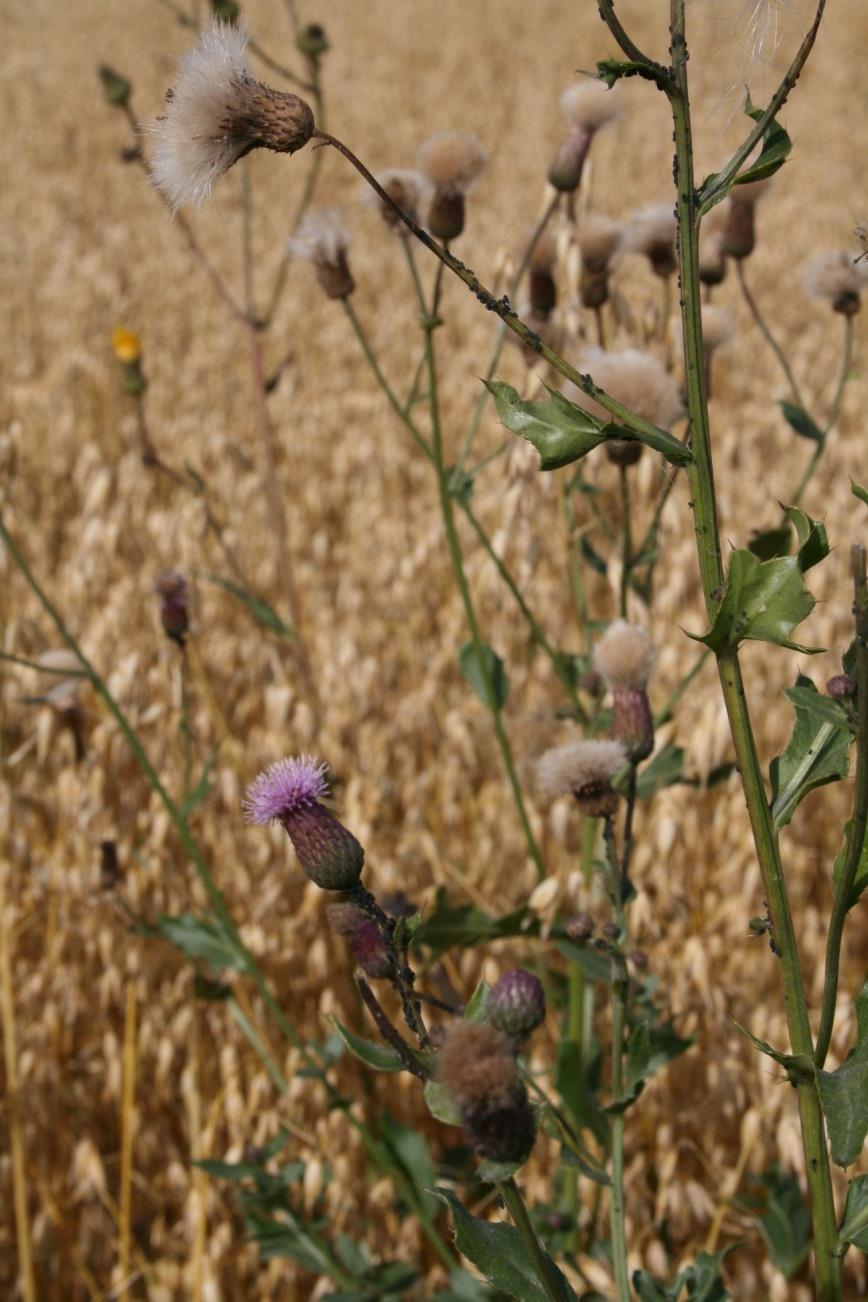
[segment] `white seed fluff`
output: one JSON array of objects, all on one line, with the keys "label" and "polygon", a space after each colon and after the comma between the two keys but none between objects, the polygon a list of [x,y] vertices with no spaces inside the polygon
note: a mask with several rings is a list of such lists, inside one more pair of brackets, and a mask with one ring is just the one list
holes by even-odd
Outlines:
[{"label": "white seed fluff", "polygon": [[537,780],[541,793],[551,799],[560,795],[579,793],[590,786],[609,781],[627,761],[627,754],[623,745],[617,740],[591,740],[585,739],[572,742],[549,750],[542,755],[537,765]]}]

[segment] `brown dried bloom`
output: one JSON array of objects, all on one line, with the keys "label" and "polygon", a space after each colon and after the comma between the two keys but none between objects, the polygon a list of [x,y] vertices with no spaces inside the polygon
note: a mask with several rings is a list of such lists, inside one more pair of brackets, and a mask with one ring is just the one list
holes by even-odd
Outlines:
[{"label": "brown dried bloom", "polygon": [[733,336],[735,332],[735,325],[731,313],[726,309],[710,303],[704,303],[701,310],[702,320],[703,343],[706,353],[712,353],[727,343]]},{"label": "brown dried bloom", "polygon": [[702,219],[699,236],[699,273],[701,282],[710,287],[720,284],[725,277],[727,268],[725,245],[725,231],[728,219],[730,199],[726,198],[709,211]]},{"label": "brown dried bloom", "polygon": [[854,316],[861,308],[860,296],[868,281],[868,268],[858,260],[858,254],[841,251],[830,251],[813,258],[805,270],[803,281],[806,292],[813,297],[829,302],[835,311],[847,316]]},{"label": "brown dried bloom", "polygon": [[560,106],[564,115],[572,125],[594,132],[617,119],[621,114],[623,108],[621,95],[617,87],[609,88],[601,81],[591,78],[587,78],[566,88],[560,96]]},{"label": "brown dried bloom", "polygon": [[[643,419],[664,429],[670,429],[683,414],[683,399],[677,383],[656,358],[637,349],[610,352],[594,347],[585,350],[579,360],[579,370],[589,373],[593,381],[613,398]],[[613,419],[608,412],[569,383],[564,386],[564,392],[586,410],[608,422]]]},{"label": "brown dried bloom", "polygon": [[461,1020],[451,1023],[447,1029],[444,1042],[437,1056],[436,1074],[438,1082],[446,1088],[461,1108],[470,1108],[483,1102],[494,1104],[501,1100],[506,1100],[518,1082],[516,1065],[506,1037],[490,1025]]},{"label": "brown dried bloom", "polygon": [[621,618],[612,623],[594,647],[593,664],[611,690],[645,688],[654,664],[655,652],[645,629],[639,625],[629,623]]},{"label": "brown dried bloom", "polygon": [[349,268],[347,256],[350,238],[337,208],[310,209],[300,224],[297,234],[288,241],[289,252],[297,257],[309,260],[313,266],[319,283],[328,297],[335,299],[345,299],[353,292],[355,285]]},{"label": "brown dried bloom", "polygon": [[588,213],[582,220],[576,236],[581,256],[581,265],[579,290],[582,303],[587,308],[600,308],[609,298],[609,278],[611,261],[621,245],[623,237],[623,228],[605,215],[597,213]]},{"label": "brown dried bloom", "polygon": [[726,225],[724,231],[724,249],[727,255],[739,260],[746,258],[753,252],[756,243],[755,212],[756,203],[767,191],[771,183],[771,178],[766,178],[733,187],[730,191]]},{"label": "brown dried bloom", "polygon": [[[421,172],[408,169],[392,168],[382,171],[377,178],[380,184],[395,204],[413,221],[417,222],[422,204],[430,188],[428,180]],[[408,230],[398,217],[394,210],[373,191],[365,187],[365,200],[375,205],[387,226],[404,236]]]},{"label": "brown dried bloom", "polygon": [[201,33],[198,44],[183,57],[176,82],[166,96],[166,111],[155,125],[156,143],[151,169],[152,180],[165,195],[173,211],[188,203],[202,203],[210,194],[217,179],[252,149],[260,147],[291,154],[305,145],[314,132],[312,109],[296,95],[274,90],[258,82],[251,74],[246,55],[248,36],[245,25],[216,22]]},{"label": "brown dried bloom", "polygon": [[[557,233],[549,227],[541,235],[532,248],[528,259],[530,308],[533,316],[541,321],[546,321],[557,304],[557,289],[553,273],[557,259],[558,247]],[[530,244],[533,235],[532,231],[528,236],[525,248]]]},{"label": "brown dried bloom", "polygon": [[670,276],[677,270],[676,243],[677,221],[672,205],[665,203],[646,206],[632,214],[628,220],[624,237],[624,248],[629,251],[640,253],[647,257],[655,274],[663,278]]},{"label": "brown dried bloom", "polygon": [[600,817],[612,815],[617,807],[618,797],[611,784],[612,777],[627,762],[627,752],[619,740],[579,740],[547,751],[538,761],[537,770],[538,784],[543,795],[552,798],[564,794],[573,794],[587,814]]},{"label": "brown dried bloom", "polygon": [[447,131],[437,133],[424,142],[418,152],[418,165],[435,189],[429,210],[428,227],[435,238],[448,242],[456,238],[464,230],[465,214],[465,196],[487,163],[488,158],[476,133],[461,131]]}]

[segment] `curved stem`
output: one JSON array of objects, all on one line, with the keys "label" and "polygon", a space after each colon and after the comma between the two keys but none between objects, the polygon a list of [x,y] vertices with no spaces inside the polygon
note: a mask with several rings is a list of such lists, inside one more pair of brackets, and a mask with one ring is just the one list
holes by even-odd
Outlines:
[{"label": "curved stem", "polygon": [[815,1061],[818,1068],[822,1068],[830,1045],[836,1008],[841,947],[846,916],[851,906],[851,893],[864,848],[868,823],[868,583],[866,579],[866,556],[864,547],[860,545],[852,548],[855,592],[858,721],[857,726],[857,767],[853,813],[849,827],[842,871],[835,888],[835,895],[826,948],[824,988],[820,1021],[815,1050]]},{"label": "curved stem", "polygon": [[784,351],[762,314],[758,304],[748,286],[744,268],[744,259],[737,259],[736,264],[737,277],[745,301],[757,326],[776,356],[785,376],[795,403],[804,410],[804,403],[799,387]]},{"label": "curved stem", "polygon": [[[719,535],[704,367],[698,251],[698,202],[694,182],[685,31],[685,0],[671,0],[671,35],[675,86],[671,98],[676,145],[675,176],[676,183],[684,350],[694,461],[688,468],[700,571],[708,616],[713,620],[723,590],[724,576]],[[812,1057],[813,1046],[788,895],[747,706],[737,647],[732,644],[718,653],[718,669],[776,943],[780,954],[786,1016],[793,1052]],[[818,1297],[823,1302],[841,1302],[841,1268],[835,1257],[837,1230],[822,1112],[815,1080],[804,1079],[797,1085],[803,1143],[814,1225]]]},{"label": "curved stem", "polygon": [[661,74],[665,73],[664,69],[652,60],[633,42],[615,14],[614,5],[614,0],[598,0],[598,6],[601,17],[625,55],[629,59]]},{"label": "curved stem", "polygon": [[513,1177],[505,1181],[497,1182],[496,1186],[535,1266],[541,1287],[550,1302],[563,1302],[563,1291],[553,1272],[553,1264],[545,1252],[534,1229],[522,1196]]}]

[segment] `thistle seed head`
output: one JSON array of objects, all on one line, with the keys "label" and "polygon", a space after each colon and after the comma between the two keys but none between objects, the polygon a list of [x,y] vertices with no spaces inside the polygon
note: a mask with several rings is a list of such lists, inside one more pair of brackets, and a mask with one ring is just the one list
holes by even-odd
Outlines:
[{"label": "thistle seed head", "polygon": [[293,256],[308,260],[314,268],[318,282],[328,297],[334,299],[345,299],[353,292],[355,285],[348,263],[349,235],[338,210],[333,208],[311,209],[300,223],[297,234],[288,241],[288,249]]},{"label": "thistle seed head", "polygon": [[475,132],[448,131],[435,134],[420,147],[418,154],[419,167],[431,184],[434,191],[429,208],[427,226],[434,237],[447,243],[458,237],[464,229],[466,208],[465,196],[487,163],[488,158]]},{"label": "thistle seed head", "polygon": [[586,78],[566,88],[560,96],[560,107],[564,115],[573,126],[586,129],[592,133],[613,122],[619,118],[623,109],[621,94],[617,87],[609,88],[602,82],[593,78]]},{"label": "thistle seed head", "polygon": [[[423,203],[430,189],[430,184],[423,172],[407,169],[392,168],[384,170],[377,177],[380,184],[396,205],[414,222],[418,221]],[[388,227],[402,234],[407,230],[392,208],[383,201],[373,190],[365,187],[365,201],[374,204]]]},{"label": "thistle seed head", "polygon": [[655,661],[655,652],[645,629],[639,625],[629,623],[621,618],[612,622],[593,649],[593,664],[611,691],[645,689]]},{"label": "thistle seed head", "polygon": [[663,278],[670,276],[677,270],[677,260],[675,244],[677,228],[676,216],[671,204],[661,203],[645,207],[632,214],[627,223],[624,238],[624,249],[639,253],[647,257],[655,274]]},{"label": "thistle seed head", "polygon": [[188,203],[199,204],[209,196],[217,179],[252,149],[260,147],[291,154],[305,145],[315,129],[311,108],[296,95],[273,90],[257,81],[251,74],[246,55],[248,35],[244,24],[216,21],[201,33],[198,43],[182,58],[177,78],[166,98],[166,111],[154,126],[156,142],[151,168],[152,180],[166,197],[173,211]]},{"label": "thistle seed head", "polygon": [[835,311],[846,316],[852,316],[859,312],[861,304],[861,294],[868,283],[868,269],[864,262],[857,261],[859,255],[842,251],[830,251],[817,256],[808,265],[804,274],[803,282],[806,292],[813,297],[828,302]]},{"label": "thistle seed head", "polygon": [[[607,352],[599,348],[587,348],[579,359],[580,370],[589,373],[593,381],[615,399],[637,415],[663,429],[670,429],[683,414],[684,409],[682,396],[677,382],[654,356],[636,349],[628,349],[616,352]],[[564,386],[564,392],[586,410],[609,423],[612,415],[569,383]]]},{"label": "thistle seed head", "polygon": [[517,1069],[507,1038],[492,1025],[456,1019],[447,1028],[443,1044],[437,1056],[436,1076],[462,1109],[483,1103],[497,1105],[505,1102],[518,1083]]},{"label": "thistle seed head", "polygon": [[627,761],[627,752],[620,741],[582,739],[547,751],[538,762],[537,773],[539,787],[544,795],[551,798],[564,794],[572,794],[588,815],[599,817],[611,815],[617,810],[618,796],[612,786],[612,778]]},{"label": "thistle seed head", "polygon": [[521,1162],[530,1154],[535,1138],[535,1119],[523,1084],[519,1082],[506,1096],[496,1101],[486,1099],[463,1110],[463,1132],[468,1143],[475,1153],[493,1162]]}]

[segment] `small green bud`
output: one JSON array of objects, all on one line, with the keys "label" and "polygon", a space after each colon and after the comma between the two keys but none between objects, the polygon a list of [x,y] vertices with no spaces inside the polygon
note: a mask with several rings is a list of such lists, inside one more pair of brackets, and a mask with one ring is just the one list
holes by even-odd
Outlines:
[{"label": "small green bud", "polygon": [[309,23],[299,31],[296,42],[298,50],[309,58],[316,60],[328,51],[330,47],[324,28],[319,23]]},{"label": "small green bud", "polygon": [[121,108],[125,107],[128,103],[132,93],[132,83],[122,75],[107,65],[101,65],[98,70],[105,99],[110,105]]}]

